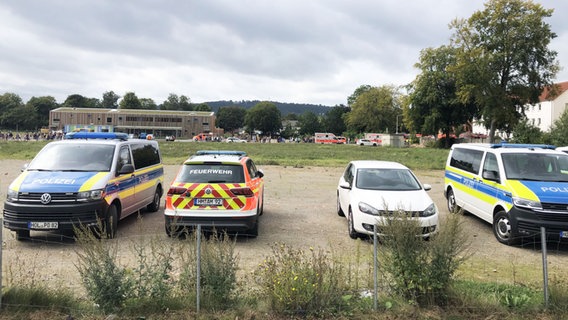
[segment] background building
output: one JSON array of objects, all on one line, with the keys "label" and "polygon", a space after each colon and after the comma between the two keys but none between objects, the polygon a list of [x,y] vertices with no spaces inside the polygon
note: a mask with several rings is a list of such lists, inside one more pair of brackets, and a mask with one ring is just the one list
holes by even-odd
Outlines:
[{"label": "background building", "polygon": [[73,108],[58,108],[50,111],[49,128],[54,131],[68,132],[84,130],[99,132],[123,132],[136,135],[142,133],[151,134],[158,139],[167,136],[174,136],[178,138],[189,139],[201,133],[206,133],[215,136],[223,136],[223,130],[215,127],[215,112],[203,111],[181,111],[159,110],[124,109]]}]

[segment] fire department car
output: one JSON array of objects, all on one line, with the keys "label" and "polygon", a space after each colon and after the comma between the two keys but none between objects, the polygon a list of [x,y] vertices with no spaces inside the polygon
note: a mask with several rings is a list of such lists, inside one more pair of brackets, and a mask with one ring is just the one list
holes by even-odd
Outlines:
[{"label": "fire department car", "polygon": [[263,171],[257,168],[253,160],[241,151],[213,151],[207,150],[198,152],[185,161],[167,192],[165,213],[165,228],[167,235],[171,236],[200,225],[207,229],[224,230],[254,237],[258,236],[259,216],[263,214],[264,194],[264,188]]}]

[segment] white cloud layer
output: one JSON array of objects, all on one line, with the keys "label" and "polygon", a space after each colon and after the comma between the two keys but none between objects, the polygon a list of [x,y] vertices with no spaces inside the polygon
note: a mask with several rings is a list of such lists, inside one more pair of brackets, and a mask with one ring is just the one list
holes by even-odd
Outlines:
[{"label": "white cloud layer", "polygon": [[[101,99],[103,93],[111,90],[120,95],[134,91],[139,98],[150,98],[160,105],[170,93],[187,96],[194,102],[221,100],[262,100],[329,105],[345,104],[348,96],[360,85],[406,85],[415,78],[417,71],[414,67],[421,49],[448,44],[451,32],[447,25],[455,18],[469,18],[475,11],[484,9],[484,1],[446,0],[397,1],[393,0],[275,0],[271,1],[231,0],[126,0],[122,1],[100,0],[8,0],[0,2],[0,94],[11,92],[18,94],[26,101],[33,96],[52,95],[61,103],[72,93]],[[558,36],[551,44],[562,66],[568,65],[568,20],[563,18],[568,12],[568,2],[551,0],[535,1],[556,11],[547,21]],[[568,81],[568,72],[565,67],[557,76],[558,81]]]}]

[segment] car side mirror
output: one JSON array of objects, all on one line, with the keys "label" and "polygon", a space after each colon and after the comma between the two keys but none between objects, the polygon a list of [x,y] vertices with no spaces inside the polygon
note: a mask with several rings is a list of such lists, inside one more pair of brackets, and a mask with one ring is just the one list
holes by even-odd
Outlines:
[{"label": "car side mirror", "polygon": [[264,177],[264,174],[262,170],[260,169],[259,169],[256,174],[256,177],[260,178]]},{"label": "car side mirror", "polygon": [[129,174],[134,172],[134,168],[132,164],[124,164],[120,170],[119,169],[119,174]]},{"label": "car side mirror", "polygon": [[488,170],[484,170],[482,173],[483,180],[484,179],[489,180],[497,182],[499,182],[499,179],[495,171]]},{"label": "car side mirror", "polygon": [[339,187],[345,189],[351,189],[351,185],[346,181],[342,181],[341,183],[340,181]]},{"label": "car side mirror", "polygon": [[425,191],[427,191],[431,190],[432,186],[429,184],[423,184],[423,187]]}]

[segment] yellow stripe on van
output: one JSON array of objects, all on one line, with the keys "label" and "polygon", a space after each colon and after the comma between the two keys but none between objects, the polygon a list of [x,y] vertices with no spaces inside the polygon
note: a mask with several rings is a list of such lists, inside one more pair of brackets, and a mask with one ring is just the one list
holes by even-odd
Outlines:
[{"label": "yellow stripe on van", "polygon": [[536,194],[522,183],[520,181],[516,180],[508,180],[507,183],[508,188],[513,195],[514,196],[522,198],[529,200],[537,201],[541,201],[540,200]]},{"label": "yellow stripe on van", "polygon": [[92,190],[95,183],[99,181],[103,178],[108,175],[108,172],[100,172],[96,174],[88,180],[80,187],[79,192]]},{"label": "yellow stripe on van", "polygon": [[22,183],[26,177],[29,173],[28,171],[24,171],[12,182],[11,186],[15,191],[19,191],[20,187],[21,187]]}]

